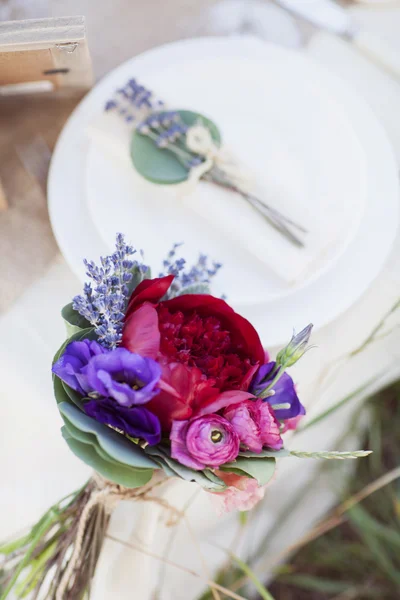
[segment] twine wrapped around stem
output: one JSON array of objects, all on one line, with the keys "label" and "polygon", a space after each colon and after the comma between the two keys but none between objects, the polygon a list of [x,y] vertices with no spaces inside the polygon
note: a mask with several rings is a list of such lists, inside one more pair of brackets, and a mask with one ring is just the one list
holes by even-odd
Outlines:
[{"label": "twine wrapped around stem", "polygon": [[5,555],[0,578],[1,593],[0,600],[5,600],[14,588],[20,597],[31,592],[33,600],[43,596],[47,600],[70,600],[83,597],[86,592],[90,592],[91,584],[107,531],[110,517],[117,504],[123,500],[146,501],[156,502],[172,514],[168,524],[174,524],[181,518],[182,514],[157,495],[156,489],[168,480],[164,473],[157,471],[150,482],[140,488],[126,488],[107,480],[95,472],[84,488],[72,495],[72,499],[66,504],[62,501],[50,509],[32,529],[29,534],[0,548],[0,553]]}]

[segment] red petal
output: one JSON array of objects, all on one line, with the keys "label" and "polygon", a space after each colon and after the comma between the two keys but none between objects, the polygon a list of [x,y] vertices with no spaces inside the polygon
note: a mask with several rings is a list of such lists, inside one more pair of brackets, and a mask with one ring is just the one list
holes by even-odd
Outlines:
[{"label": "red petal", "polygon": [[254,397],[253,395],[247,392],[234,390],[232,391],[227,391],[220,394],[214,401],[203,407],[197,412],[196,416],[201,416],[209,414],[215,413],[220,410],[229,406],[244,402],[244,401]]},{"label": "red petal", "polygon": [[160,346],[160,332],[158,326],[158,315],[156,310],[151,304],[147,303],[139,307],[127,320],[123,330],[122,342],[122,346],[134,353],[140,354],[141,356],[155,359],[158,354]]},{"label": "red petal", "polygon": [[169,310],[186,312],[194,310],[201,316],[214,316],[220,319],[225,328],[231,332],[233,342],[242,346],[248,356],[260,364],[264,364],[265,353],[258,334],[250,322],[240,315],[235,312],[224,300],[208,295],[187,294],[166,301],[163,303]]},{"label": "red petal", "polygon": [[129,316],[132,310],[145,302],[158,303],[168,290],[174,278],[173,274],[160,278],[148,279],[141,282],[133,292],[128,305],[126,316]]},{"label": "red petal", "polygon": [[155,414],[159,418],[163,432],[168,432],[170,431],[173,420],[184,420],[189,419],[192,415],[192,410],[190,406],[182,402],[168,392],[161,390],[160,393],[146,404],[146,408]]}]

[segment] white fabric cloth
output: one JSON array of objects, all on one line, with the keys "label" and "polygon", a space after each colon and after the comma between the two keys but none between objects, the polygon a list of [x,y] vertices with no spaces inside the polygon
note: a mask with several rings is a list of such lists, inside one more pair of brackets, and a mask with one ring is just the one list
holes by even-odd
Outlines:
[{"label": "white fabric cloth", "polygon": [[[90,470],[72,455],[60,435],[61,420],[53,399],[50,372],[51,359],[64,336],[63,324],[59,316],[59,308],[79,291],[81,286],[60,257],[41,281],[37,282],[0,320],[1,409],[0,430],[0,464],[2,479],[0,498],[0,539],[29,525],[53,502],[84,482]],[[387,265],[368,292],[346,314],[315,334],[314,341],[318,348],[307,354],[293,371],[301,397],[308,407],[310,419],[374,376],[384,372],[385,376],[378,384],[400,376],[400,348],[396,331],[337,369],[331,383],[321,391],[319,381],[326,367],[359,345],[400,295],[400,235]],[[268,554],[272,561],[282,550],[295,541],[323,514],[336,498],[337,489],[320,476],[316,484],[309,485],[319,464],[292,458],[283,460],[279,466],[277,479],[267,492],[265,500],[249,525],[248,543],[240,548],[243,557],[270,531]],[[400,161],[400,84],[392,80],[355,53],[343,42],[322,34],[314,37],[309,49],[310,55],[338,73],[363,93],[385,126]],[[107,540],[99,565],[93,599],[98,600],[125,599],[134,596],[149,600],[157,581],[160,563]],[[201,492],[188,510],[189,521],[211,572],[224,562],[226,555],[219,547],[228,547],[235,535],[238,525],[237,515],[228,515],[219,520],[205,493]],[[115,511],[111,525],[112,535],[137,542],[140,537],[156,555],[162,554],[171,532],[158,518],[158,511],[150,504],[140,507],[125,503]],[[343,427],[359,404],[353,402],[321,424],[293,440],[291,446],[300,449],[335,449]],[[203,587],[201,581],[174,567],[168,567],[160,596],[161,600],[195,600]],[[179,526],[175,541],[169,552],[169,559],[203,573],[201,561],[190,533],[184,523]],[[400,10],[377,21],[360,11],[359,15],[378,33],[385,35],[400,29]],[[177,506],[182,506],[195,490],[191,484],[181,483],[169,492]],[[308,491],[277,528],[280,516],[305,485]],[[400,314],[396,314],[388,325],[388,329],[400,324]],[[268,568],[259,566],[262,577],[266,576]],[[393,43],[400,47],[400,39],[393,39]]]}]

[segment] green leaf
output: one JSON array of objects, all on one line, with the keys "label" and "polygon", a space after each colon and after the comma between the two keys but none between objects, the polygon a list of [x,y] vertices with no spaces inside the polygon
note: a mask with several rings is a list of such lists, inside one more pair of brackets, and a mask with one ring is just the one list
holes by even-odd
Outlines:
[{"label": "green leaf", "polygon": [[253,458],[257,459],[258,458],[268,457],[277,458],[282,458],[290,456],[290,451],[283,449],[275,451],[273,450],[267,450],[263,449],[260,453],[256,453],[249,451],[240,451],[239,454],[240,457]]},{"label": "green leaf", "polygon": [[[131,156],[133,164],[138,173],[151,182],[163,185],[180,183],[187,180],[189,171],[184,165],[182,161],[171,150],[157,147],[154,140],[147,136],[139,133],[135,130],[132,137],[131,144]],[[192,126],[200,119],[208,128],[215,143],[220,146],[221,140],[221,136],[217,127],[212,121],[200,114],[195,112],[184,110],[177,111],[186,125]]]},{"label": "green leaf", "polygon": [[46,567],[46,563],[52,556],[56,548],[56,541],[50,545],[35,559],[30,563],[30,570],[26,578],[15,587],[15,593],[17,597],[25,598],[35,587],[41,578]]},{"label": "green leaf", "polygon": [[125,487],[132,488],[139,487],[146,484],[151,478],[153,474],[153,469],[134,469],[128,466],[107,461],[98,454],[93,446],[80,442],[72,437],[65,440],[73,453],[84,462],[107,479]]},{"label": "green leaf", "polygon": [[246,575],[253,584],[256,589],[261,597],[265,600],[274,600],[273,596],[270,593],[261,582],[253,571],[249,566],[233,553],[229,552],[229,554],[232,559],[242,571],[244,575]]},{"label": "green leaf", "polygon": [[386,550],[386,543],[382,544],[374,532],[373,532],[366,526],[367,524],[366,514],[362,507],[356,504],[348,513],[348,517],[350,522],[363,540],[365,545],[369,548],[371,555],[379,566],[400,590],[400,573]]},{"label": "green leaf", "polygon": [[7,555],[12,553],[20,548],[21,548],[27,544],[31,538],[31,532],[26,535],[15,540],[10,541],[0,545],[0,554]]},{"label": "green leaf", "polygon": [[52,525],[58,518],[57,514],[49,512],[39,522],[33,529],[31,533],[32,535],[30,542],[31,542],[23,558],[16,567],[13,572],[12,577],[8,580],[7,585],[1,592],[0,600],[6,600],[6,599],[13,588],[23,570],[29,565],[32,555],[41,539],[46,533]]},{"label": "green leaf", "polygon": [[352,587],[352,583],[325,579],[310,575],[295,574],[291,575],[281,576],[279,580],[287,583],[307,590],[311,590],[322,593],[339,594],[348,590]]},{"label": "green leaf", "polygon": [[54,375],[53,376],[53,386],[55,398],[57,402],[57,404],[59,404],[63,402],[68,403],[72,402],[71,401],[63,385],[63,383],[60,378]]},{"label": "green leaf", "polygon": [[122,435],[107,426],[96,421],[82,412],[76,407],[67,403],[61,403],[59,406],[60,413],[67,418],[69,422],[81,431],[92,434],[97,438],[98,443],[105,452],[113,459],[124,465],[143,469],[156,467],[154,463],[139,446],[128,440]]},{"label": "green leaf", "polygon": [[240,475],[244,475],[256,479],[259,485],[262,486],[270,481],[275,471],[276,465],[276,460],[273,458],[245,458],[239,456],[234,462],[228,463],[220,467],[221,470],[234,473]]},{"label": "green leaf", "polygon": [[[195,482],[205,489],[216,492],[226,490],[226,484],[207,468],[205,471],[196,471],[183,465],[171,458],[167,449],[159,446],[147,446],[145,451],[157,460],[158,464],[162,465],[165,471],[172,471],[174,475],[188,481]],[[164,465],[168,468],[166,470]]]},{"label": "green leaf", "polygon": [[396,548],[396,552],[400,553],[400,534],[397,530],[382,523],[369,514],[361,505],[355,505],[349,512],[350,516],[354,523],[361,527],[371,535],[374,535],[382,540],[388,548],[392,546]]},{"label": "green leaf", "polygon": [[374,377],[369,380],[364,384],[325,411],[318,415],[313,419],[307,422],[303,425],[298,428],[298,433],[300,433],[319,423],[326,418],[344,406],[355,398],[359,397],[371,386],[379,379],[387,373],[381,373]]},{"label": "green leaf", "polygon": [[83,410],[83,400],[81,395],[77,392],[71,388],[63,381],[61,381],[62,385],[67,396],[71,402],[75,405],[81,410]]},{"label": "green leaf", "polygon": [[67,332],[67,336],[70,337],[84,329],[91,328],[91,324],[82,316],[76,311],[72,307],[72,302],[63,307],[61,314],[65,322]]},{"label": "green leaf", "polygon": [[97,440],[95,436],[89,433],[84,432],[75,427],[64,415],[63,417],[65,425],[61,429],[62,434],[65,440],[72,438],[76,439],[76,440],[86,444],[95,446],[97,444]]}]

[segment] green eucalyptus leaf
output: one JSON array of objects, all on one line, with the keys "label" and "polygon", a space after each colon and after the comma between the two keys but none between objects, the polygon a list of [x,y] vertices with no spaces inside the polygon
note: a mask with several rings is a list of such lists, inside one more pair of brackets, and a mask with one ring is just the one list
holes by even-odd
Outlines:
[{"label": "green eucalyptus leaf", "polygon": [[264,458],[262,457],[282,458],[290,456],[290,451],[282,448],[281,450],[267,450],[263,449],[260,453],[256,453],[249,451],[239,451],[239,457],[252,458]]},{"label": "green eucalyptus leaf", "polygon": [[276,462],[274,458],[250,458],[238,457],[234,462],[228,463],[220,467],[221,470],[234,473],[240,475],[244,475],[256,479],[259,485],[262,486],[270,481],[275,471],[276,466]]},{"label": "green eucalyptus leaf", "polygon": [[69,422],[81,431],[92,434],[97,438],[97,442],[106,453],[113,459],[124,465],[143,469],[156,467],[154,463],[139,446],[128,440],[122,435],[107,426],[96,421],[71,404],[65,403],[61,403],[59,406],[60,413],[67,418]]},{"label": "green eucalyptus leaf", "polygon": [[[126,466],[114,459],[105,452],[98,443],[95,435],[82,431],[77,428],[64,416],[63,417],[65,425],[61,429],[63,436],[65,440],[72,438],[76,439],[76,440],[93,446],[100,457],[107,461],[115,464],[121,466]],[[140,470],[139,466],[137,469]]]},{"label": "green eucalyptus leaf", "polygon": [[83,410],[83,403],[82,396],[77,392],[71,388],[63,381],[62,380],[62,385],[70,401],[74,404],[80,409]]},{"label": "green eucalyptus leaf", "polygon": [[95,436],[86,432],[84,432],[75,427],[64,415],[63,417],[64,421],[64,425],[61,429],[62,434],[65,440],[72,438],[76,439],[76,440],[86,444],[94,446],[97,444],[97,440]]},{"label": "green eucalyptus leaf", "polygon": [[204,471],[196,471],[182,465],[177,461],[171,458],[167,449],[159,446],[147,446],[145,451],[159,461],[159,464],[162,463],[166,464],[169,469],[175,473],[175,475],[187,481],[195,482],[205,489],[212,491],[222,491],[227,488],[225,483],[208,469]]},{"label": "green eucalyptus leaf", "polygon": [[57,402],[57,404],[63,403],[63,402],[67,403],[71,402],[71,401],[63,385],[63,383],[60,378],[54,375],[53,376],[53,386],[55,398]]},{"label": "green eucalyptus leaf", "polygon": [[153,474],[153,469],[133,469],[128,466],[118,464],[114,462],[106,461],[98,454],[93,446],[80,442],[74,438],[70,437],[65,440],[73,453],[84,462],[105,478],[125,487],[132,488],[139,487],[149,482]]},{"label": "green eucalyptus leaf", "polygon": [[67,336],[70,337],[84,329],[90,328],[91,324],[72,307],[72,302],[63,307],[61,314],[65,322],[67,332]]},{"label": "green eucalyptus leaf", "polygon": [[[135,130],[133,133],[131,143],[131,158],[134,166],[138,173],[148,180],[154,183],[163,185],[180,183],[187,180],[189,171],[184,165],[182,160],[175,154],[171,150],[157,147],[154,140],[147,136],[142,134]],[[186,125],[191,126],[200,120],[207,126],[215,143],[220,146],[221,140],[221,135],[216,125],[211,120],[196,112],[184,110],[177,110],[182,120]]]}]

